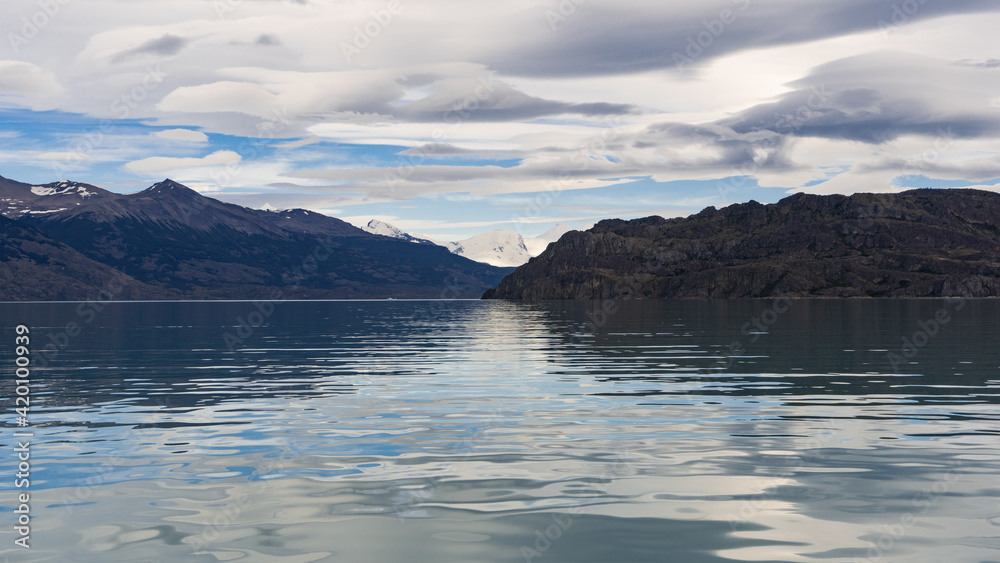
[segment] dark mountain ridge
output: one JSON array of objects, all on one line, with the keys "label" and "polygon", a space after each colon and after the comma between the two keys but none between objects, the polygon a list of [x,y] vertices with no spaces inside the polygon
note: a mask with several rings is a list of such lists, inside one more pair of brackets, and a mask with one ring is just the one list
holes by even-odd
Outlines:
[{"label": "dark mountain ridge", "polygon": [[627,221],[616,219],[601,221],[590,230],[569,232],[485,294],[483,298],[540,299],[818,297],[883,297],[1000,296],[1000,193],[964,189],[922,189],[893,194],[818,195],[796,194],[769,206],[753,201],[720,209],[710,207],[690,217],[667,220],[657,216]]},{"label": "dark mountain ridge", "polygon": [[288,209],[286,210],[251,210],[260,218],[284,230],[292,232],[323,235],[366,237],[371,234],[342,220],[322,214],[302,209]]},{"label": "dark mountain ridge", "polygon": [[[436,298],[477,297],[511,271],[468,260],[439,247],[422,247],[364,232],[338,219],[304,210],[291,210],[282,214],[254,210],[215,200],[168,179],[138,193],[124,195],[87,189],[88,195],[65,187],[78,184],[67,181],[39,187],[4,179],[0,184],[0,195],[17,203],[17,221],[32,228],[30,232],[62,245],[87,259],[71,277],[83,280],[98,274],[82,271],[97,264],[137,281],[132,299],[174,297],[228,299],[260,299],[280,289],[290,298]],[[17,276],[7,275],[7,286],[0,286],[0,299],[50,299],[59,294],[51,285],[71,283],[50,271],[53,282],[46,287],[15,286]],[[24,257],[13,253],[12,246],[9,254],[0,254],[0,275],[11,272],[16,258],[23,267]],[[36,253],[31,261],[35,278],[47,273],[46,253]],[[14,245],[24,233],[10,231],[9,240]],[[57,207],[46,198],[64,198]],[[37,207],[46,207],[45,212],[37,213]]]}]

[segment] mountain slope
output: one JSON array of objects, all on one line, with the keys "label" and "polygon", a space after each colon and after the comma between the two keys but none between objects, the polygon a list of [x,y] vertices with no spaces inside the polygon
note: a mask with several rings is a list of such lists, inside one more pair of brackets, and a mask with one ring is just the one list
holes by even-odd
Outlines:
[{"label": "mountain slope", "polygon": [[39,300],[102,300],[140,298],[171,298],[180,295],[171,291],[152,287],[139,282],[108,266],[92,260],[66,245],[50,238],[33,228],[0,215],[0,301]]},{"label": "mountain slope", "polygon": [[[23,213],[19,219],[86,256],[158,289],[154,292],[177,294],[197,298],[258,299],[280,289],[293,298],[380,298],[391,297],[429,298],[477,297],[509,272],[455,256],[435,245],[416,245],[393,239],[367,234],[339,220],[299,210],[278,215],[245,208],[206,197],[169,179],[139,193],[124,195],[112,194],[99,200],[44,214]],[[30,186],[23,184],[12,187],[30,192]]]},{"label": "mountain slope", "polygon": [[1000,296],[1000,194],[975,190],[916,190],[895,194],[856,194],[850,197],[797,194],[768,206],[755,202],[733,205],[717,211],[713,206],[691,217],[666,220],[657,216],[629,221],[604,220],[588,231],[568,233],[541,254],[506,278],[483,298],[532,299],[683,298],[729,298],[781,296],[864,297]]},{"label": "mountain slope", "polygon": [[339,236],[369,236],[366,232],[342,220],[319,213],[302,209],[287,209],[285,210],[252,210],[258,217],[282,229],[290,232]]}]

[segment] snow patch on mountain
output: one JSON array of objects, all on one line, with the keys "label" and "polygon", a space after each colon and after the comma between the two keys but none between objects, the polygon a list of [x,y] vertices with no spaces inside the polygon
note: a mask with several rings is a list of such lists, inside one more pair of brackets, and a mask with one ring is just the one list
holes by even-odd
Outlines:
[{"label": "snow patch on mountain", "polygon": [[75,194],[81,197],[88,197],[95,195],[94,192],[88,191],[86,187],[75,182],[69,182],[65,180],[56,184],[50,184],[46,186],[31,186],[31,193],[39,196],[52,195],[60,195]]},{"label": "snow patch on mountain", "polygon": [[44,186],[31,186],[31,192],[36,195],[41,196],[75,194],[85,198],[95,195],[95,192],[88,191],[85,186],[72,182],[66,181],[62,181],[57,183]]},{"label": "snow patch on mountain", "polygon": [[268,203],[266,203],[260,207],[261,210],[271,212],[278,213],[291,211],[293,208],[278,208],[274,207]]},{"label": "snow patch on mountain", "polygon": [[435,244],[434,242],[426,239],[415,237],[403,231],[392,225],[373,218],[366,226],[362,227],[363,230],[372,234],[380,235],[420,244]]},{"label": "snow patch on mountain", "polygon": [[515,267],[526,263],[531,257],[521,236],[513,231],[501,230],[493,230],[461,241],[444,243],[444,246],[454,253],[472,260],[502,267]]},{"label": "snow patch on mountain", "polygon": [[46,210],[30,210],[26,213],[33,214],[44,214],[53,213],[61,211],[64,211],[69,208],[62,208]]}]

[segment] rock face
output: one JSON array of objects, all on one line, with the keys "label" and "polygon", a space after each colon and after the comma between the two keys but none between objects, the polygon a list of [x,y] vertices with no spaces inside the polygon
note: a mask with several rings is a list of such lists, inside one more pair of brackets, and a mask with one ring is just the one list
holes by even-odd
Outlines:
[{"label": "rock face", "polygon": [[483,294],[484,298],[519,299],[597,299],[805,297],[883,297],[1000,296],[1000,194],[976,190],[952,189],[942,190],[922,189],[893,194],[856,194],[850,197],[797,194],[767,206],[753,201],[717,210],[712,206],[691,217],[666,220],[657,216],[629,221],[605,219],[587,231],[568,232],[541,254],[502,280],[498,287]]}]

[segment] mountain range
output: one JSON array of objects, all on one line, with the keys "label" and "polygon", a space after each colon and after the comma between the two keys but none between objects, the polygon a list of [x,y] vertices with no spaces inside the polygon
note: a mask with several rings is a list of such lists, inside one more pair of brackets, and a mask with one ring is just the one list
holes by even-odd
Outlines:
[{"label": "mountain range", "polygon": [[[0,177],[0,300],[183,299],[266,299],[280,294],[283,299],[426,298],[587,299],[806,297],[901,297],[1000,296],[1000,193],[966,189],[914,190],[891,194],[819,195],[796,194],[768,206],[752,201],[719,209],[711,207],[687,218],[608,219],[583,232],[561,224],[542,236],[527,240],[512,231],[493,231],[442,246],[373,219],[363,230],[337,218],[306,210],[251,209],[212,199],[169,179],[134,194],[117,194],[89,184],[64,181],[37,186]],[[487,263],[516,265],[528,260],[517,269]]]},{"label": "mountain range", "polygon": [[466,259],[435,245],[418,245],[366,232],[338,219],[301,209],[278,211],[254,210],[212,199],[169,179],[134,194],[117,194],[91,185],[66,181],[36,186],[0,177],[0,300],[61,300],[92,299],[108,292],[125,299],[203,298],[208,299],[261,299],[279,292],[286,298],[475,298],[511,271]]},{"label": "mountain range", "polygon": [[615,219],[601,221],[587,231],[570,232],[484,294],[484,298],[533,299],[754,298],[761,297],[1000,297],[1000,193],[967,189],[922,189],[890,194],[819,195],[795,194],[769,206],[753,201],[717,209],[712,206],[690,217],[670,219],[655,216],[627,221]]}]

